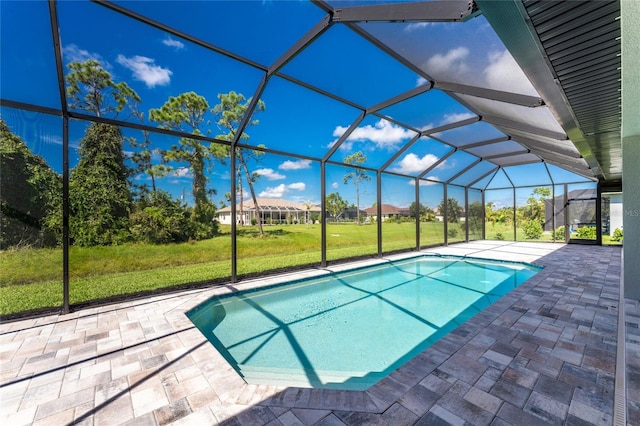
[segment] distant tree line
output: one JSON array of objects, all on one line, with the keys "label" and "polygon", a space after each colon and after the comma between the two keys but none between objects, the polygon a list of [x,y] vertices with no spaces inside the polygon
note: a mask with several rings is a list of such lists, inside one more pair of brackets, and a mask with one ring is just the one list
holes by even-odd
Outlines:
[{"label": "distant tree line", "polygon": [[[167,150],[154,149],[148,132],[144,131],[142,140],[124,137],[120,128],[110,124],[91,122],[79,144],[79,162],[69,173],[69,230],[71,243],[80,246],[112,245],[128,242],[165,243],[212,238],[220,232],[215,220],[216,206],[210,197],[216,192],[210,185],[208,174],[216,162],[222,163],[229,158],[229,146],[206,142],[185,136]],[[1,156],[0,205],[0,249],[25,246],[40,247],[54,247],[62,243],[62,177],[49,166],[44,159],[34,154],[22,140],[10,130],[0,117],[0,152]],[[198,135],[208,135],[206,114],[211,112],[221,133],[216,138],[229,141],[234,140],[240,122],[252,101],[233,91],[218,95],[219,104],[210,108],[205,98],[191,91],[171,98],[159,108],[149,110],[149,119],[163,128]],[[115,117],[124,111],[144,121],[144,114],[137,109],[141,99],[125,82],[116,82],[97,60],[68,63],[69,72],[66,77],[69,108],[87,111],[99,117]],[[158,179],[173,173],[176,167],[185,163],[192,177],[192,205],[188,205],[158,187]],[[238,187],[245,181],[257,205],[253,185],[260,176],[250,171],[247,162],[261,154],[257,151],[236,149]],[[140,174],[148,175],[151,185],[133,179]],[[123,148],[127,142],[135,150],[128,159]],[[264,102],[259,100],[253,113],[265,110]],[[251,120],[248,125],[258,124],[258,120]],[[246,140],[249,136],[243,132],[241,139]]]}]

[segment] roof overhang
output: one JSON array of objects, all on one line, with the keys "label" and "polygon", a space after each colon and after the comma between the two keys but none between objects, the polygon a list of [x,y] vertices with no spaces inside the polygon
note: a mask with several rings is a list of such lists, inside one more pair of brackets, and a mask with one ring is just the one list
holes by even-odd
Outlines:
[{"label": "roof overhang", "polygon": [[481,11],[540,94],[542,98],[598,179],[609,183],[622,181],[621,126],[621,111],[620,6],[620,0],[584,2],[570,1],[562,2],[547,0],[538,1],[530,0],[476,0]]}]

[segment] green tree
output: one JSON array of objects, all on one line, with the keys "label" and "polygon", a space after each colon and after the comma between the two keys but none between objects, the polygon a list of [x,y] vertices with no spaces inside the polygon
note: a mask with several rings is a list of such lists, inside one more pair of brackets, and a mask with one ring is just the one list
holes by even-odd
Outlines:
[{"label": "green tree", "polygon": [[447,218],[449,223],[458,223],[463,213],[463,207],[459,205],[458,201],[454,197],[449,197],[446,201],[446,207],[445,206],[445,201],[443,200],[438,207],[440,214],[444,214],[446,208]]},{"label": "green tree", "polygon": [[[198,239],[210,238],[218,232],[213,220],[215,215],[216,208],[214,203],[209,199],[209,194],[216,191],[206,189],[209,179],[205,173],[213,169],[213,159],[220,159],[224,157],[224,148],[216,144],[204,144],[198,139],[183,137],[164,154],[164,161],[186,162],[193,176],[192,183],[192,193],[194,200],[193,219],[202,225],[197,235]],[[186,92],[175,97],[171,97],[160,108],[149,110],[149,119],[158,123],[161,128],[190,133],[196,135],[203,135],[201,127],[205,122],[209,106],[205,98],[193,92]]]},{"label": "green tree", "polygon": [[545,219],[545,199],[551,196],[551,189],[548,187],[535,187],[530,196],[527,200],[527,204],[520,209],[522,219],[538,221],[543,226]]},{"label": "green tree", "polygon": [[415,218],[416,217],[420,218],[426,214],[427,210],[426,206],[422,205],[424,204],[419,204],[418,208],[416,201],[412,202],[409,208],[410,214],[411,216]]},{"label": "green tree", "polygon": [[0,249],[23,246],[54,246],[62,241],[62,177],[55,173],[41,157],[34,155],[24,142],[10,130],[4,121],[0,117]]},{"label": "green tree", "polygon": [[153,244],[158,244],[187,241],[193,236],[192,221],[190,220],[188,211],[183,208],[178,200],[173,199],[167,192],[161,190],[157,190],[146,194],[136,205],[136,207],[130,218],[131,233],[135,240]]},{"label": "green tree", "polygon": [[330,215],[336,220],[337,220],[347,207],[347,202],[342,198],[338,192],[330,193],[326,198],[326,208]]},{"label": "green tree", "polygon": [[98,61],[91,59],[82,62],[73,62],[67,65],[70,71],[66,78],[68,100],[70,109],[78,109],[91,112],[100,117],[104,114],[112,112],[116,115],[123,110],[125,106],[129,105],[133,112],[137,111],[137,105],[140,101],[139,95],[124,82],[114,82],[110,73],[104,69]]},{"label": "green tree", "polygon": [[436,214],[435,216],[435,211],[431,208],[427,206],[426,205],[424,214],[421,217],[421,219],[427,222],[430,222],[435,220]]},{"label": "green tree", "polygon": [[543,229],[541,223],[535,219],[531,219],[524,222],[523,227],[522,225],[526,238],[531,239],[539,239],[543,233]]},{"label": "green tree", "polygon": [[545,220],[545,199],[551,195],[551,189],[548,187],[536,187],[533,190],[525,205],[517,208],[516,212],[518,227],[522,228],[525,234],[528,239],[539,239],[543,232],[543,227]]},{"label": "green tree", "polygon": [[346,157],[343,161],[346,164],[354,166],[352,171],[344,176],[344,184],[348,184],[351,180],[355,184],[356,190],[356,206],[357,222],[360,226],[360,184],[371,180],[371,178],[366,171],[358,166],[367,161],[362,151],[358,151]]},{"label": "green tree", "polygon": [[71,240],[76,244],[84,246],[119,244],[129,238],[129,225],[128,220],[131,209],[131,195],[128,183],[128,171],[124,163],[124,156],[122,151],[123,135],[117,126],[100,123],[92,123],[87,129],[83,138],[80,142],[80,159],[77,166],[71,171],[69,180],[70,202],[70,216],[69,223]]},{"label": "green tree", "polygon": [[479,238],[482,232],[483,220],[483,207],[481,201],[475,201],[469,204],[468,209],[469,232]]},{"label": "green tree", "polygon": [[[230,141],[234,140],[243,117],[248,113],[248,108],[252,99],[246,99],[244,95],[231,91],[229,93],[223,94],[218,94],[219,103],[211,111],[217,119],[217,124],[219,128],[223,133],[215,137],[218,139]],[[259,174],[249,170],[248,161],[252,160],[256,160],[263,155],[263,151],[253,150],[244,150],[240,148],[236,148],[235,152],[238,189],[240,195],[239,211],[242,218],[243,216],[243,198],[242,196],[243,180],[245,180],[249,189],[254,205],[257,214],[260,215],[260,210],[255,192],[254,184],[260,176]],[[258,100],[252,115],[265,110],[265,104],[262,100]],[[256,223],[258,227],[260,237],[264,236],[261,218],[258,216]],[[249,140],[249,135],[243,131],[240,139],[244,141]],[[252,118],[247,125],[255,125],[260,124],[258,120]],[[259,147],[264,147],[264,145],[259,145]]]},{"label": "green tree", "polygon": [[[92,123],[86,130],[80,144],[78,165],[71,171],[69,183],[70,193],[70,233],[72,241],[82,246],[113,244],[126,240],[129,236],[128,218],[131,207],[131,195],[128,184],[129,171],[124,163],[123,143],[125,139],[117,126],[101,123]],[[137,104],[141,101],[136,92],[124,82],[117,83],[98,61],[89,60],[67,64],[70,71],[66,78],[69,107],[91,112],[100,117],[109,113],[119,114],[128,104],[133,113],[137,113]]]},{"label": "green tree", "polygon": [[487,202],[485,206],[485,220],[491,222],[495,227],[495,224],[498,220],[498,215],[496,211],[494,210],[495,204],[494,202]]},{"label": "green tree", "polygon": [[[165,152],[160,150],[155,150],[155,154],[161,159],[161,163],[155,165],[153,160],[154,156],[154,150],[152,150],[148,130],[143,130],[143,140],[139,141],[133,137],[129,138],[129,142],[132,147],[137,149],[130,157],[135,165],[131,173],[134,178],[139,174],[144,174],[150,177],[151,181],[151,192],[157,192],[156,179],[163,177],[171,172],[172,167],[166,164],[165,156]],[[149,192],[148,185],[144,183],[137,184],[134,179],[131,186],[136,189],[140,199],[144,197]],[[144,113],[138,111],[135,115],[144,121]]]}]

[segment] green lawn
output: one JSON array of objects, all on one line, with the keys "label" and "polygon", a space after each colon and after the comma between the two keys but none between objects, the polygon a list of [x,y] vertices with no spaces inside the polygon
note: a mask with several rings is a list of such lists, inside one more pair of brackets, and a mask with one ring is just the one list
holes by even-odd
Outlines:
[{"label": "green lawn", "polygon": [[[209,240],[178,244],[159,245],[139,244],[84,248],[71,246],[69,254],[70,304],[187,284],[226,279],[231,273],[231,244],[230,227],[222,226],[222,235]],[[58,306],[62,304],[62,249],[22,249],[0,252],[0,314],[4,315],[36,309]],[[244,275],[304,265],[318,264],[320,260],[320,224],[265,226],[266,238],[259,238],[256,227],[239,228],[237,233],[238,275]],[[357,226],[351,223],[327,225],[327,257],[329,261],[377,253],[377,228],[376,224]],[[383,251],[414,248],[415,244],[415,223],[383,223]],[[437,244],[443,242],[443,223],[423,223],[421,230],[421,245]]]},{"label": "green lawn", "polygon": [[[222,226],[222,235],[209,240],[186,243],[161,245],[139,244],[84,248],[71,246],[69,255],[70,299],[71,304],[176,286],[225,279],[231,276],[231,238],[229,226]],[[62,249],[22,249],[0,252],[0,315],[62,305]],[[237,228],[237,271],[240,276],[261,273],[267,271],[320,263],[321,225],[265,225],[265,238],[259,238],[256,227]],[[327,224],[327,261],[377,254],[377,225],[373,224],[358,226],[352,223]],[[382,223],[383,252],[415,248],[415,223]],[[444,243],[444,224],[440,222],[421,223],[421,247]],[[513,230],[503,225],[488,223],[486,232],[487,239],[496,239],[513,240]],[[464,234],[460,225],[449,223],[449,231],[458,234],[450,238],[450,242],[462,240]],[[539,241],[551,241],[551,234],[545,233]],[[518,240],[524,239],[524,235],[518,232]]]}]

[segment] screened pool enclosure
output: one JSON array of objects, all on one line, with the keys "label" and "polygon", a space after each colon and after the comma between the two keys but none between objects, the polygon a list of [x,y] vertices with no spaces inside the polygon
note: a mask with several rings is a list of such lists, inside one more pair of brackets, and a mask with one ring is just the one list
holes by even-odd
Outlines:
[{"label": "screened pool enclosure", "polygon": [[[2,1],[1,98],[2,139],[1,202],[2,316],[71,307],[165,289],[234,281],[247,276],[478,239],[565,242],[620,242],[622,233],[614,217],[620,202],[620,172],[615,163],[604,164],[590,145],[590,133],[576,130],[542,78],[516,28],[510,29],[505,9],[515,8],[533,18],[538,46],[545,51],[560,83],[569,74],[560,72],[564,63],[579,68],[560,48],[571,39],[544,13],[556,6],[525,2],[452,1],[399,3],[382,1],[38,2]],[[598,20],[597,34],[615,39],[615,2],[597,2],[578,12],[586,23]],[[596,37],[585,22],[583,42]],[[613,192],[602,209],[601,193]]]}]

